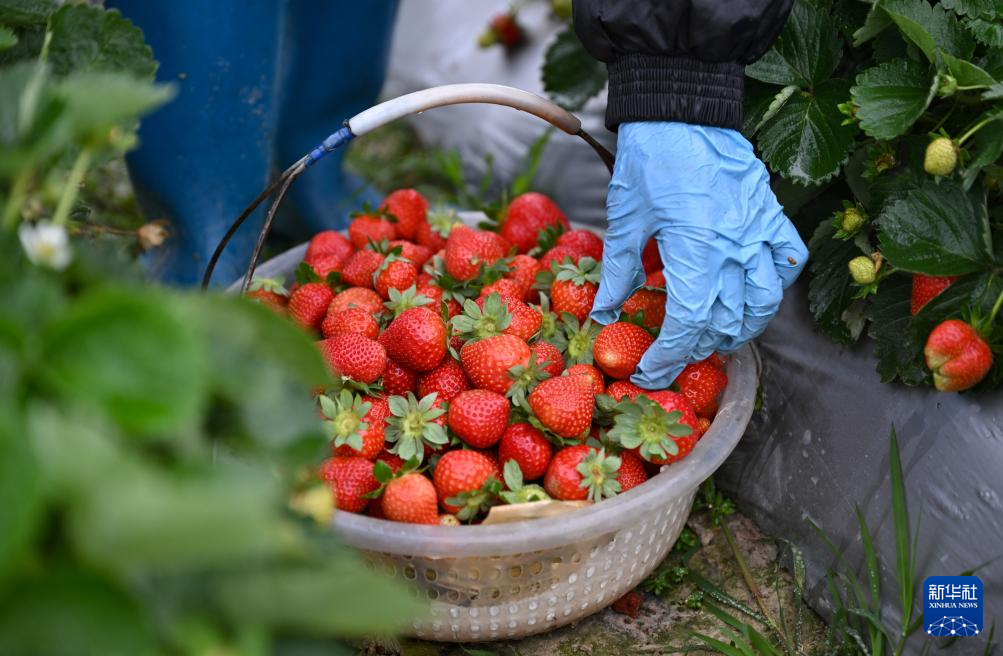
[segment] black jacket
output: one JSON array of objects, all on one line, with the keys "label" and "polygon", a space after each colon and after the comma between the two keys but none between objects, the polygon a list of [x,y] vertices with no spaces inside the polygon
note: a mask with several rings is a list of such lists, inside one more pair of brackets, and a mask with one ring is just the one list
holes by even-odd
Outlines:
[{"label": "black jacket", "polygon": [[608,64],[609,86],[606,125],[613,131],[623,121],[676,121],[739,129],[742,125],[744,65],[755,61],[768,50],[781,31],[790,12],[793,0],[573,0],[575,30],[586,49],[596,58]]}]

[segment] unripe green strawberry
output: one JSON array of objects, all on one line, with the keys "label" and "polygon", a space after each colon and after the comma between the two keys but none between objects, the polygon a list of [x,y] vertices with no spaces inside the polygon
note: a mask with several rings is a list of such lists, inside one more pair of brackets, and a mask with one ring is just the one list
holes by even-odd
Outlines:
[{"label": "unripe green strawberry", "polygon": [[857,256],[848,263],[850,274],[856,284],[865,285],[873,283],[876,279],[877,269],[873,260],[866,256]]},{"label": "unripe green strawberry", "polygon": [[948,176],[953,172],[957,164],[958,156],[957,148],[951,139],[944,137],[937,137],[927,147],[924,159],[924,169],[928,174],[936,176]]},{"label": "unripe green strawberry", "polygon": [[840,227],[844,233],[850,235],[854,234],[863,226],[866,221],[866,217],[860,209],[856,207],[848,207],[843,213]]}]

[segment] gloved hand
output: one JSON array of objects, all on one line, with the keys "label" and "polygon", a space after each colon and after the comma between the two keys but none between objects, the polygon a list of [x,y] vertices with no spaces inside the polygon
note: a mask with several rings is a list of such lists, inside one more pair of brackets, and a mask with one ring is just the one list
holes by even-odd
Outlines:
[{"label": "gloved hand", "polygon": [[731,353],[762,333],[781,304],[783,290],[793,283],[805,265],[808,251],[770,188],[768,172],[751,145],[738,131],[670,122],[639,122],[620,124],[615,167],[607,198],[608,219],[601,280],[591,317],[603,325],[617,320],[623,302],[645,283],[641,254],[650,237],[655,236],[664,266],[666,282],[666,315],[658,338],[645,354],[631,382],[649,389],[667,388],[687,363],[702,360],[714,352]]}]

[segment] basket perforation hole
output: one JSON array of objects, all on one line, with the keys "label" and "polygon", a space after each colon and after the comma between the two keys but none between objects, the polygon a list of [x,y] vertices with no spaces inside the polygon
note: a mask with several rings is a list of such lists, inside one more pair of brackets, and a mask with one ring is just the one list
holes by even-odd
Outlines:
[{"label": "basket perforation hole", "polygon": [[414,567],[410,565],[403,567],[403,574],[406,579],[413,580],[416,578],[416,571]]}]

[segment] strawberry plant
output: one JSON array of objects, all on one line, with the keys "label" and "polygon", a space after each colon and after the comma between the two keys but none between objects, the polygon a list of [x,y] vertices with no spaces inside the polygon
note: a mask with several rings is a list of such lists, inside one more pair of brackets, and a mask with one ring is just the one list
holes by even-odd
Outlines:
[{"label": "strawberry plant", "polygon": [[[787,212],[810,239],[809,305],[820,330],[840,344],[856,344],[866,335],[875,340],[880,378],[913,385],[934,383],[932,373],[924,363],[923,349],[931,330],[946,319],[989,317],[1003,290],[1000,267],[1003,130],[1003,4],[973,0],[878,0],[870,4],[848,0],[797,0],[784,31],[765,57],[747,68],[745,132],[773,174],[774,188]],[[602,89],[606,72],[593,64],[569,28],[549,48],[543,66],[543,82],[552,98],[575,110]],[[958,279],[911,313],[915,286],[931,288],[923,276]],[[978,387],[997,387],[1003,380],[1003,366],[996,360]],[[991,346],[1001,325],[993,318],[981,324]]]}]

